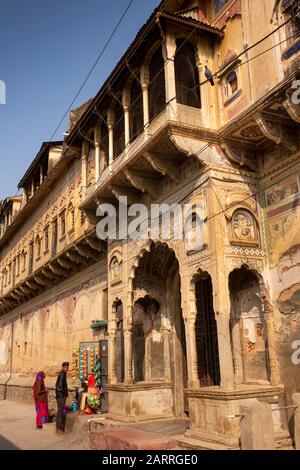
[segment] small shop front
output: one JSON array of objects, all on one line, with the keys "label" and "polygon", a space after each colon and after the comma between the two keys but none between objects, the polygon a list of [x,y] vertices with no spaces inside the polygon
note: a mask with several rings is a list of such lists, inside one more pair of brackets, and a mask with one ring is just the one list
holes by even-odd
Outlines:
[{"label": "small shop front", "polygon": [[74,402],[76,408],[80,414],[106,413],[108,410],[108,393],[106,389],[108,378],[108,340],[100,340],[92,342],[81,342],[78,349],[74,350],[72,357],[73,362],[72,369],[74,371],[73,380],[75,387],[75,398]]}]

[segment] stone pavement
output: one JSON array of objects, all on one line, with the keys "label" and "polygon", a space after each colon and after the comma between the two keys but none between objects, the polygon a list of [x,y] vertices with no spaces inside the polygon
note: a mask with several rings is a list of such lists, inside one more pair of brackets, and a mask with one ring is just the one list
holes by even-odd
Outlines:
[{"label": "stone pavement", "polygon": [[55,433],[55,423],[47,424],[41,431],[35,429],[35,412],[34,405],[23,404],[6,400],[0,402],[0,450],[68,450],[91,449],[107,450],[138,449],[177,449],[177,439],[184,434],[187,426],[187,420],[170,420],[141,423],[124,424],[111,422],[102,416],[104,425],[93,426],[92,433],[88,434],[88,416],[81,416],[71,415],[67,416],[67,430],[73,431],[65,437],[58,437]]},{"label": "stone pavement", "polygon": [[34,405],[22,404],[6,400],[0,400],[0,450],[52,450],[50,449],[64,450],[68,448],[70,439],[75,440],[72,436],[60,437],[56,436],[54,423],[44,426],[44,430],[35,430],[35,410]]}]

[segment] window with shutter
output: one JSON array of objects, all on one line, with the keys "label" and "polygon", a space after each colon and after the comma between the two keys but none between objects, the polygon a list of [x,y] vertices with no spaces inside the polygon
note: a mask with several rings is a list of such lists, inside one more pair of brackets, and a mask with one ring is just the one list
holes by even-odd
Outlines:
[{"label": "window with shutter", "polygon": [[159,47],[152,57],[149,67],[150,76],[149,93],[149,116],[151,121],[163,111],[166,105],[165,75],[164,68],[164,61],[161,47]]},{"label": "window with shutter", "polygon": [[114,137],[114,158],[116,158],[124,151],[125,145],[125,134],[124,115],[124,111],[122,106],[121,103],[117,103],[115,107],[115,116]]},{"label": "window with shutter", "polygon": [[183,39],[177,39],[177,51],[175,57],[175,67],[176,93],[177,103],[197,108],[201,108],[199,73],[196,65],[195,52],[194,47]]},{"label": "window with shutter", "polygon": [[139,82],[136,78],[132,83],[131,90],[131,94],[130,117],[130,140],[131,142],[139,136],[143,131],[144,126],[143,107],[143,99],[142,90]]}]

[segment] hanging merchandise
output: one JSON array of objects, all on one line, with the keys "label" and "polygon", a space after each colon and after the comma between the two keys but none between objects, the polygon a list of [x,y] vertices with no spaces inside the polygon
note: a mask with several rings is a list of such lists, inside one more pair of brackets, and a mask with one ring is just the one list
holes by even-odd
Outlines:
[{"label": "hanging merchandise", "polygon": [[79,375],[81,382],[81,387],[82,391],[80,399],[80,413],[89,413],[97,412],[101,406],[101,397],[103,392],[102,381],[102,367],[100,359],[100,342],[87,342],[85,343],[80,343],[79,354]]},{"label": "hanging merchandise", "polygon": [[103,393],[102,374],[102,367],[100,355],[97,354],[95,358],[95,365],[94,369],[95,377],[95,386],[99,389],[100,393],[100,395],[101,397]]}]

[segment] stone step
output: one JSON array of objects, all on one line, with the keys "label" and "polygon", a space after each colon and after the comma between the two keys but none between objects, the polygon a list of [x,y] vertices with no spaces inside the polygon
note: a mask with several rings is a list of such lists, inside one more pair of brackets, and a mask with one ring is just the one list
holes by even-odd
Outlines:
[{"label": "stone step", "polygon": [[92,431],[90,434],[90,449],[97,450],[169,450],[177,448],[177,439],[172,437],[165,437],[161,435],[141,431],[128,427],[123,427],[119,429],[107,429],[100,431]]}]

